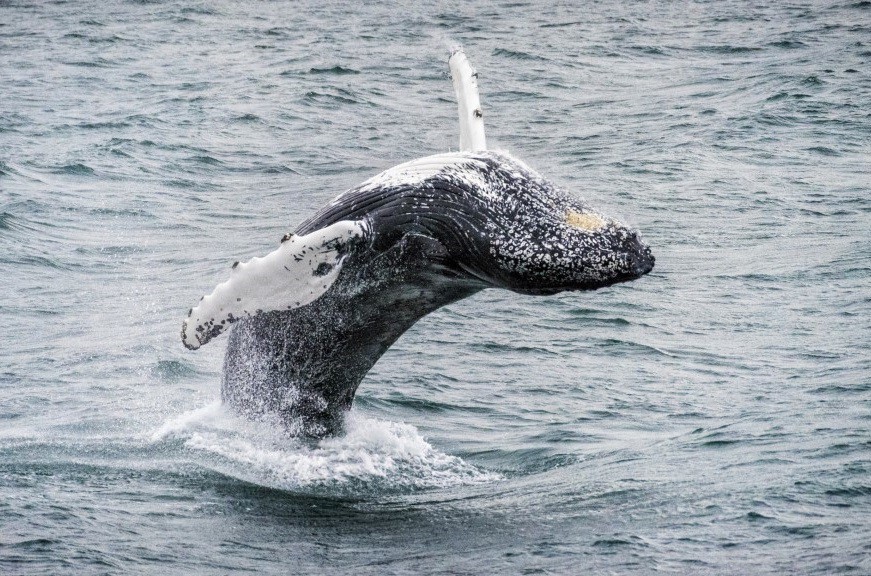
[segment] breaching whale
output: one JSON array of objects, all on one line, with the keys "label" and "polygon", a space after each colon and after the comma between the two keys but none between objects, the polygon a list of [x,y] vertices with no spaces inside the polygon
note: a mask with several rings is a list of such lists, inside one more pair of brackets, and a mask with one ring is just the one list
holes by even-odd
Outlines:
[{"label": "breaching whale", "polygon": [[182,326],[182,340],[187,348],[196,349],[232,326],[223,368],[222,401],[252,419],[277,414],[293,433],[317,437],[339,431],[362,378],[387,349],[419,319],[438,308],[488,288],[504,288],[521,294],[548,295],[563,291],[592,290],[641,277],[654,267],[654,256],[636,232],[569,195],[517,159],[504,152],[487,150],[475,72],[462,51],[455,51],[449,62],[459,105],[461,150],[417,159],[388,169],[340,195],[283,238],[278,249],[265,256],[234,265],[230,277],[190,311]]}]

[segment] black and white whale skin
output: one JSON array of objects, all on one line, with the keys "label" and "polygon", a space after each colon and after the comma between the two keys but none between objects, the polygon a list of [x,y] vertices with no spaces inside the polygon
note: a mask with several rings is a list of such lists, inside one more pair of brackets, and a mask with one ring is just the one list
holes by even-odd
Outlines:
[{"label": "black and white whale skin", "polygon": [[223,368],[222,399],[240,413],[255,418],[278,414],[292,433],[318,437],[341,430],[344,414],[349,410],[360,381],[384,352],[423,315],[487,288],[504,288],[521,294],[548,295],[564,291],[591,290],[639,278],[653,269],[654,257],[636,232],[570,196],[508,153],[481,150],[441,154],[419,159],[390,169],[344,193],[307,220],[271,254],[235,267],[230,279],[193,309],[183,325],[182,338],[188,348],[197,348],[233,324]]},{"label": "black and white whale skin", "polygon": [[[277,412],[293,431],[316,436],[337,431],[363,377],[395,340],[425,314],[486,288],[505,288],[519,293],[545,295],[568,290],[590,290],[638,278],[653,269],[654,258],[637,233],[576,200],[510,155],[494,152],[466,152],[432,156],[395,167],[343,194],[305,222],[295,232],[301,238],[338,224],[354,231],[334,243],[339,263],[307,264],[306,273],[315,281],[340,268],[325,292],[306,305],[269,311],[230,313],[226,326],[242,316],[230,335],[224,367],[222,400],[250,417]],[[222,330],[202,330],[194,348]]]}]

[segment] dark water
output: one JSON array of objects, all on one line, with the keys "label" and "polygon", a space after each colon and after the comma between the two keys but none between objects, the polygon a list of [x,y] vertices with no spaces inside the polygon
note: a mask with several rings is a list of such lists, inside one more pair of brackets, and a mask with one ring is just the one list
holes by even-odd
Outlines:
[{"label": "dark water", "polygon": [[[426,573],[871,573],[871,12],[871,2],[727,2],[554,4],[529,2],[353,7],[337,3],[112,2],[0,3],[0,419],[0,570],[3,574]],[[491,147],[507,149],[558,183],[642,230],[658,259],[654,273],[637,282],[596,292],[537,298],[490,290],[424,318],[376,366],[361,386],[347,437],[301,445],[268,426],[239,421],[217,404],[224,339],[193,354],[182,348],[178,328],[187,309],[226,276],[231,262],[271,251],[279,238],[334,195],[394,163],[457,147],[456,111],[445,59],[451,44],[461,42],[478,70]]]}]

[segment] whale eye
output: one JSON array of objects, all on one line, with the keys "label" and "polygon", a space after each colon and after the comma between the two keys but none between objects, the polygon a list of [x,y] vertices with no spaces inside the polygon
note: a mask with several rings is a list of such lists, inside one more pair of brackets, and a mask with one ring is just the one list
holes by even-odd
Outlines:
[{"label": "whale eye", "polygon": [[567,209],[565,216],[565,220],[568,225],[582,230],[592,232],[600,229],[605,226],[605,221],[598,215],[590,213],[580,213],[571,209]]}]

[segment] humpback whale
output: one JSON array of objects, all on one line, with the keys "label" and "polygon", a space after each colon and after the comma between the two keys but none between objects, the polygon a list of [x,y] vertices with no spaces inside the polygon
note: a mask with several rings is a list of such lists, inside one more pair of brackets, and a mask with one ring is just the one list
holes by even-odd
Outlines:
[{"label": "humpback whale", "polygon": [[189,350],[198,348],[231,327],[223,368],[222,400],[240,413],[254,419],[277,415],[293,434],[318,437],[340,431],[361,380],[387,349],[420,318],[439,308],[488,288],[503,288],[522,294],[549,295],[564,291],[592,290],[638,278],[653,270],[654,257],[637,232],[576,199],[506,152],[487,150],[476,73],[460,49],[448,60],[459,106],[460,150],[421,158],[395,166],[344,192],[281,239],[278,249],[261,258],[234,264],[230,277],[190,311],[182,326],[182,341]]}]

